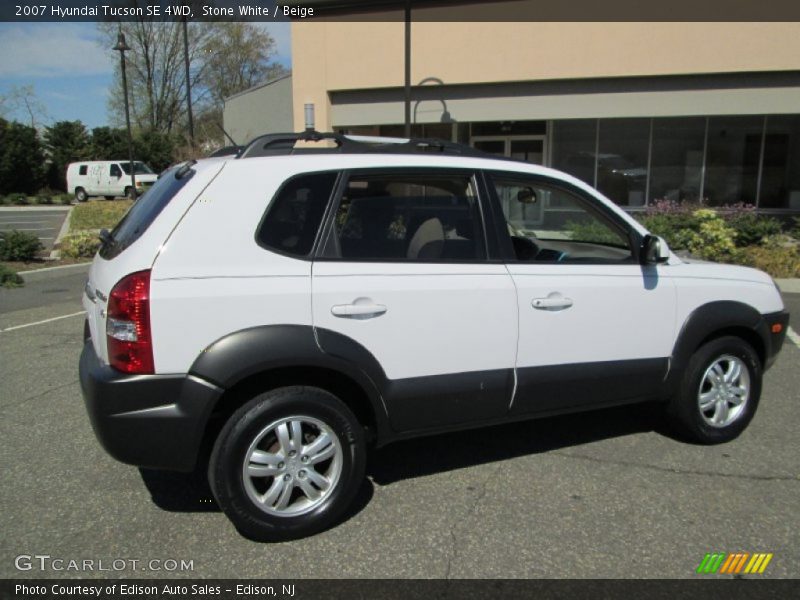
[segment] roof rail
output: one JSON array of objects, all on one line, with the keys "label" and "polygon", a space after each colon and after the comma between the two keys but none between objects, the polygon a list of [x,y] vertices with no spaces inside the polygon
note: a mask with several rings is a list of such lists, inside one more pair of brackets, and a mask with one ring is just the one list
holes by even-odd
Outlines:
[{"label": "roof rail", "polygon": [[[362,136],[351,136],[329,132],[319,132],[310,130],[300,133],[286,133],[268,134],[257,137],[247,144],[239,155],[239,159],[267,156],[332,153],[347,154],[408,154],[429,153],[499,159],[503,158],[480,151],[466,145],[437,139],[421,138],[406,139]],[[320,142],[331,141],[336,145],[332,147],[295,147],[297,142]]]}]

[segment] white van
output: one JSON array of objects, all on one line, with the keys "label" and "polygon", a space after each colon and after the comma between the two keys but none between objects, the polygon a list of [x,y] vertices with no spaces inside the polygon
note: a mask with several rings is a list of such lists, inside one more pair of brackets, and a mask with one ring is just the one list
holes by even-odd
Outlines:
[{"label": "white van", "polygon": [[87,200],[89,196],[104,196],[107,200],[120,196],[124,196],[134,199],[149,189],[157,179],[157,175],[144,163],[140,161],[134,161],[135,177],[135,193],[130,171],[130,162],[126,160],[115,160],[113,161],[89,161],[70,163],[67,168],[66,179],[68,192],[74,193],[77,200],[82,203]]}]

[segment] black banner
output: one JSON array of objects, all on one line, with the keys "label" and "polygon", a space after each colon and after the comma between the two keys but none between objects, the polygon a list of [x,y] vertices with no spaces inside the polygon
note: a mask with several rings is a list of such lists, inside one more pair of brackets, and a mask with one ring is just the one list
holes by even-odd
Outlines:
[{"label": "black banner", "polygon": [[[0,20],[34,22],[119,21],[145,20],[150,21],[283,21],[291,20],[404,21],[406,3],[401,0],[99,0],[4,0],[0,5]],[[593,21],[621,22],[656,21],[692,21],[711,22],[734,21],[800,21],[800,2],[792,0],[672,0],[661,2],[650,2],[639,0],[561,0],[557,2],[538,0],[410,0],[411,19],[415,21],[446,22]]]},{"label": "black banner", "polygon": [[644,598],[649,600],[706,599],[723,596],[728,600],[750,600],[797,597],[800,587],[797,580],[731,579],[659,580],[234,580],[4,580],[0,584],[0,599],[48,599],[71,600],[98,598],[105,600],[138,600],[208,598],[223,600],[249,600],[274,598],[278,600],[357,600],[361,599],[412,600],[435,599],[482,600],[486,598],[521,598],[586,600]]}]

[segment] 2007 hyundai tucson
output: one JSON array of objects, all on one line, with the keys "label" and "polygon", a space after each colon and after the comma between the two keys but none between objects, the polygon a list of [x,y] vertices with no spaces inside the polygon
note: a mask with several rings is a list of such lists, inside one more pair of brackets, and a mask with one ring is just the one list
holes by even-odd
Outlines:
[{"label": "2007 hyundai tucson", "polygon": [[[548,168],[490,157],[451,143],[313,134],[263,135],[234,156],[183,164],[166,171],[108,235],[92,266],[86,288],[87,339],[80,363],[81,383],[94,430],[109,454],[124,462],[153,468],[194,470],[205,443],[212,446],[207,475],[216,500],[242,534],[258,540],[281,540],[315,533],[336,521],[362,484],[367,448],[408,437],[610,405],[648,401],[664,403],[666,415],[684,436],[706,443],[726,442],[741,434],[756,412],[764,374],[780,350],[789,320],[778,291],[767,274],[747,268],[682,260],[628,215],[582,181]],[[323,139],[333,148],[301,149],[294,142]]]}]

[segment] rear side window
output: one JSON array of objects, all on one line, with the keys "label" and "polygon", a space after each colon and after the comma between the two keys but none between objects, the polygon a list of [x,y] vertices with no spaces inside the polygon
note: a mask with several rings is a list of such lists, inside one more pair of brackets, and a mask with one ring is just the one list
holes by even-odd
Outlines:
[{"label": "rear side window", "polygon": [[281,188],[271,204],[258,230],[256,238],[259,245],[281,253],[299,257],[306,257],[311,251],[320,226],[337,177],[335,172],[303,175],[292,179]]},{"label": "rear side window", "polygon": [[485,259],[486,253],[480,211],[471,176],[466,174],[432,173],[408,174],[354,175],[349,181],[335,215],[334,230],[326,248],[326,256],[352,261],[394,261],[473,262]]},{"label": "rear side window", "polygon": [[87,175],[87,169],[88,169],[87,165],[80,165],[79,168],[79,175],[83,176]]},{"label": "rear side window", "polygon": [[[146,193],[137,200],[111,233],[111,240],[100,248],[100,256],[105,259],[111,259],[117,256],[140,237],[149,227],[168,203],[186,184],[194,174],[193,169],[186,170],[186,164],[177,166],[163,174]],[[176,175],[181,170],[182,176],[178,179]]]}]

